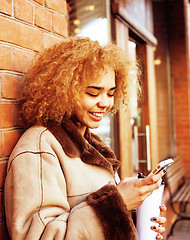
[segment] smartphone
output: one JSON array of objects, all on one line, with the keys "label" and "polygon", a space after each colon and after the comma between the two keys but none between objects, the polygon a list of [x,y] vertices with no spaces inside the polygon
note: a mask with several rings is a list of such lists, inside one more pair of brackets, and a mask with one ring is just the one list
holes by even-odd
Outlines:
[{"label": "smartphone", "polygon": [[156,174],[165,169],[166,171],[167,169],[170,165],[174,163],[173,159],[171,158],[168,159],[164,160],[160,162],[157,166],[152,172],[154,174]]}]

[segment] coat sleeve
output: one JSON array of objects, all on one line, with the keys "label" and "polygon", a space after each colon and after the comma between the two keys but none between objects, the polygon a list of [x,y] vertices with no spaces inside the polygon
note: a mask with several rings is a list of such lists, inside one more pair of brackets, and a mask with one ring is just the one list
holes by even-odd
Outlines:
[{"label": "coat sleeve", "polygon": [[136,230],[131,217],[131,213],[127,210],[127,207],[123,200],[122,196],[120,194],[115,185],[106,185],[94,193],[93,193],[88,196],[87,197],[87,202],[93,209],[100,220],[103,227],[105,238],[107,240],[116,240],[118,239],[123,240],[128,239],[133,240],[137,239],[137,235]]},{"label": "coat sleeve", "polygon": [[118,191],[115,185],[108,184],[104,186],[100,189],[94,192],[86,197],[86,201],[77,206],[73,208],[69,216],[68,220],[68,226],[66,240],[90,240],[125,240],[127,239],[132,240],[136,240],[138,239],[136,230],[132,220],[131,215],[128,211],[122,197]]},{"label": "coat sleeve", "polygon": [[59,240],[63,240],[66,232],[68,215],[69,217],[70,207],[67,198],[66,184],[63,173],[58,165],[59,163],[55,156],[47,152],[40,152],[24,151],[26,152],[21,152],[9,160],[8,171],[5,183],[5,207],[7,224],[10,236],[12,240],[36,240],[41,239],[52,240],[54,239]]}]

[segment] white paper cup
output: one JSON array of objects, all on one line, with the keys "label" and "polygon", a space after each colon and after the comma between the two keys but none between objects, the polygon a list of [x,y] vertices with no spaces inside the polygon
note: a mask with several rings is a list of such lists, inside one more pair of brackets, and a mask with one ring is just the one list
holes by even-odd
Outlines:
[{"label": "white paper cup", "polygon": [[162,184],[158,189],[154,190],[150,196],[145,199],[142,205],[137,208],[137,230],[139,238],[139,240],[155,240],[158,233],[157,233],[151,229],[151,226],[158,226],[158,223],[155,223],[151,221],[151,218],[154,217],[159,217],[160,215],[160,206],[162,202],[162,198],[164,189],[164,184]]}]

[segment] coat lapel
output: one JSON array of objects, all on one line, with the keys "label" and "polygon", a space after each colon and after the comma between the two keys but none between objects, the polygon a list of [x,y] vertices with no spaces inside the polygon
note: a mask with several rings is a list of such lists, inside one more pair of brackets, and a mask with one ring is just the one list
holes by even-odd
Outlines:
[{"label": "coat lapel", "polygon": [[90,164],[104,167],[110,171],[113,175],[116,172],[120,165],[120,162],[117,160],[115,155],[111,149],[96,135],[91,133],[87,127],[84,137],[82,136],[77,127],[70,119],[66,119],[61,125],[55,124],[49,124],[48,128],[60,143],[64,151],[68,156],[72,158],[76,157],[80,157],[83,162]]}]

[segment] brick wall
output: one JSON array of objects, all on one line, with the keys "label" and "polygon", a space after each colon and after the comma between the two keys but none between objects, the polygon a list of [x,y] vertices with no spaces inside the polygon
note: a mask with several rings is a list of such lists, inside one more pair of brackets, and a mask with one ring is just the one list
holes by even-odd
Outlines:
[{"label": "brick wall", "polygon": [[0,0],[0,239],[4,240],[9,239],[6,228],[4,211],[3,194],[3,189],[6,172],[6,167],[9,156],[15,144],[23,132],[21,125],[19,122],[19,113],[17,100],[19,92],[19,88],[22,83],[23,77],[27,70],[36,52],[62,40],[68,35],[67,30],[67,9],[66,0]]},{"label": "brick wall", "polygon": [[[189,163],[190,155],[189,151],[190,141],[189,108],[190,110],[189,95],[188,91],[189,87],[188,48],[188,40],[187,38],[188,34],[186,26],[187,22],[186,13],[187,1],[182,1],[175,0],[171,1],[154,1],[153,5],[154,17],[154,33],[159,42],[155,52],[155,59],[160,59],[161,63],[155,66],[156,77],[157,97],[158,121],[158,128],[159,158],[161,159],[166,157],[171,154],[181,155],[185,164],[186,176],[190,179],[190,167]],[[165,225],[166,231],[163,235],[166,237],[176,217],[172,210],[168,200],[169,200],[169,194],[167,190],[164,192],[163,203],[167,205],[167,210],[164,216],[168,219]]]},{"label": "brick wall", "polygon": [[171,63],[172,71],[173,91],[174,113],[174,119],[175,117],[174,125],[175,129],[176,145],[177,154],[182,156],[184,163],[186,171],[186,176],[190,179],[190,153],[189,149],[190,143],[190,75],[189,66],[188,33],[188,29],[187,22],[188,24],[187,11],[187,6],[188,0],[179,1],[169,1],[170,15],[170,39]]},{"label": "brick wall", "polygon": [[[187,6],[188,0],[177,1],[179,0],[174,0],[172,1],[158,1],[154,2],[154,13],[155,35],[158,40],[157,50],[155,52],[155,58],[160,58],[162,63],[158,66],[155,66],[156,70],[157,86],[158,112],[159,142],[159,151],[160,159],[174,153],[179,156],[181,156],[184,162],[186,171],[186,176],[190,179],[190,153],[189,149],[190,143],[190,91],[189,52]],[[169,78],[171,78],[171,82],[167,83]],[[169,87],[171,88],[171,92],[169,91]],[[171,106],[169,103],[171,100]]]}]

